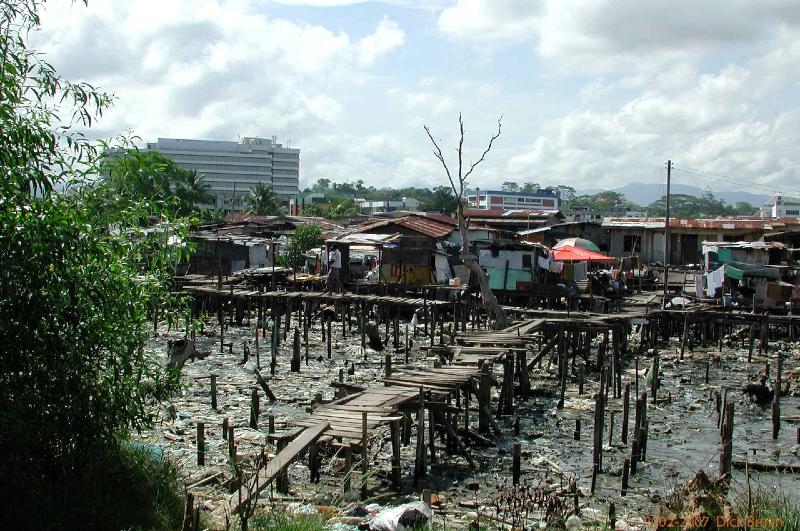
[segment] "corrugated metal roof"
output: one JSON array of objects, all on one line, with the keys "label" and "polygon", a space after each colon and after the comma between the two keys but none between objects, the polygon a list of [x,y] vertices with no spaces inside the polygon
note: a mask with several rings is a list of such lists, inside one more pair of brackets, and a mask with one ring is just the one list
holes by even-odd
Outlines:
[{"label": "corrugated metal roof", "polygon": [[399,238],[399,234],[384,234],[362,233],[352,233],[326,240],[326,242],[345,243],[352,245],[365,245],[370,246],[379,245],[385,242],[392,241]]},{"label": "corrugated metal roof", "polygon": [[771,249],[785,249],[789,248],[785,244],[778,242],[767,242],[761,241],[749,242],[743,241],[733,242],[703,241],[701,245],[705,252],[705,248],[723,248],[746,249],[764,250]]},{"label": "corrugated metal roof", "polygon": [[450,234],[455,230],[454,226],[430,219],[418,216],[406,216],[406,217],[382,221],[357,228],[353,233],[362,233],[380,227],[385,227],[394,224],[420,233],[435,239],[442,238]]},{"label": "corrugated metal roof", "polygon": [[[746,219],[728,218],[706,219],[684,219],[670,218],[670,228],[688,228],[722,230],[770,230],[792,225],[800,225],[799,219],[793,218],[771,219]],[[632,228],[655,229],[665,229],[665,218],[661,218],[604,218],[602,224],[603,228]]]},{"label": "corrugated metal roof", "polygon": [[560,211],[556,210],[508,210],[500,208],[496,209],[467,209],[464,213],[464,217],[483,218],[521,218],[525,219],[529,217],[532,219],[541,218],[545,219],[554,216],[559,216]]}]

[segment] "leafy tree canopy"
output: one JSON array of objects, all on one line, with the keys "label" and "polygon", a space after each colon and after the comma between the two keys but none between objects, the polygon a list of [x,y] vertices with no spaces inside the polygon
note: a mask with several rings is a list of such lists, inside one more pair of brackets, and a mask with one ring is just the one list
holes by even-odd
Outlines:
[{"label": "leafy tree canopy", "polygon": [[[711,191],[707,191],[700,197],[682,194],[670,194],[670,216],[678,218],[696,218],[741,215],[751,215],[758,209],[748,203],[740,202],[734,207],[723,200],[716,198]],[[666,195],[660,199],[647,206],[648,213],[657,216],[664,216],[666,212]]]},{"label": "leafy tree canopy", "polygon": [[281,208],[282,202],[279,196],[275,194],[270,185],[259,183],[252,188],[246,199],[249,205],[247,213],[255,215],[268,216],[280,215],[282,212]]},{"label": "leafy tree canopy", "polygon": [[[170,217],[172,211],[159,202],[145,202],[108,182],[87,186],[101,170],[101,159],[94,144],[82,135],[112,99],[88,84],[74,84],[62,78],[39,54],[27,47],[27,37],[39,24],[37,0],[0,0],[0,211],[0,388],[0,414],[4,423],[0,435],[0,511],[8,528],[69,528],[136,527],[135,521],[116,525],[103,520],[94,500],[81,500],[88,464],[118,446],[129,431],[152,425],[151,407],[174,391],[177,378],[143,348],[153,307],[182,322],[187,315],[185,302],[171,295],[169,282],[176,262],[184,258],[186,225]],[[162,222],[156,230],[142,225],[156,215]],[[55,192],[60,185],[70,186],[70,193]]]},{"label": "leafy tree canopy", "polygon": [[127,198],[134,200],[159,201],[171,206],[177,215],[188,215],[198,210],[197,205],[212,203],[215,198],[210,187],[196,171],[184,169],[164,155],[155,151],[141,151],[137,149],[109,150],[103,156],[102,172],[105,180],[114,191]]},{"label": "leafy tree canopy", "polygon": [[321,229],[319,225],[307,224],[296,228],[293,234],[289,237],[284,255],[285,264],[293,268],[296,268],[302,265],[302,255],[307,251],[317,246],[322,242]]}]

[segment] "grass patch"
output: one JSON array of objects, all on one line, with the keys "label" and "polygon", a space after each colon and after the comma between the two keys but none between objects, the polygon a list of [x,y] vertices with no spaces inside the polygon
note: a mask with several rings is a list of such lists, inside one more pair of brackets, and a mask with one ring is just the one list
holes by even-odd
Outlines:
[{"label": "grass patch", "polygon": [[733,507],[737,515],[750,515],[754,521],[747,526],[756,529],[793,530],[800,529],[800,503],[797,498],[788,496],[782,491],[759,484],[757,484],[751,491],[748,502],[748,493],[746,488],[739,489],[733,496]]},{"label": "grass patch", "polygon": [[21,470],[0,480],[7,497],[2,500],[4,524],[16,529],[60,530],[65,529],[98,530],[155,530],[180,529],[184,507],[182,492],[179,486],[176,464],[156,454],[150,448],[134,446],[125,441],[115,445],[87,450],[79,464],[67,472],[53,470],[48,474],[29,474]]},{"label": "grass patch", "polygon": [[268,512],[255,515],[250,521],[248,527],[255,531],[323,531],[325,526],[325,520],[318,516],[296,516],[290,515],[284,510],[278,509],[274,509]]}]

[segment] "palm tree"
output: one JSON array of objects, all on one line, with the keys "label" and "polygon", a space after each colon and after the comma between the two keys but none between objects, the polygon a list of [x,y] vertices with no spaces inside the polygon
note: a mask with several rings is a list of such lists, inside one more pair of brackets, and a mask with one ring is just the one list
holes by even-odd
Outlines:
[{"label": "palm tree", "polygon": [[205,181],[203,176],[198,174],[196,170],[192,170],[187,172],[183,175],[181,180],[178,184],[178,195],[185,201],[192,204],[206,204],[214,202],[215,196],[209,184]]},{"label": "palm tree", "polygon": [[281,199],[275,194],[270,185],[259,183],[252,188],[247,198],[250,207],[247,212],[254,215],[279,215],[281,212]]},{"label": "palm tree", "polygon": [[357,212],[357,208],[351,199],[333,198],[330,203],[327,209],[327,217],[334,219],[340,219],[354,216]]}]

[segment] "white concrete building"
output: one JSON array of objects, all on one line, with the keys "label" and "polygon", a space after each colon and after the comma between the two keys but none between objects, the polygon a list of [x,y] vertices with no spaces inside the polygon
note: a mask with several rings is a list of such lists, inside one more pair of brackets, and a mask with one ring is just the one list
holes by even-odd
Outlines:
[{"label": "white concrete building", "polygon": [[540,189],[534,192],[507,191],[501,190],[485,190],[475,189],[467,192],[467,202],[471,208],[487,210],[501,209],[510,210],[536,210],[559,211],[559,200],[556,194],[548,190]]},{"label": "white concrete building", "polygon": [[760,207],[759,216],[762,218],[773,218],[796,217],[800,217],[800,198],[788,197],[777,194]]},{"label": "white concrete building", "polygon": [[405,197],[400,200],[390,200],[382,201],[374,200],[356,199],[356,204],[361,214],[373,214],[389,212],[402,211],[414,212],[418,211],[419,205],[419,201],[414,198]]},{"label": "white concrete building", "polygon": [[168,157],[181,167],[196,171],[211,188],[216,197],[215,207],[224,211],[242,211],[248,206],[243,198],[249,194],[251,188],[260,183],[271,185],[274,192],[285,201],[299,194],[299,149],[285,147],[276,142],[276,136],[271,139],[252,137],[244,137],[239,142],[164,138],[159,138],[157,142],[147,144],[147,149],[157,151]]}]

